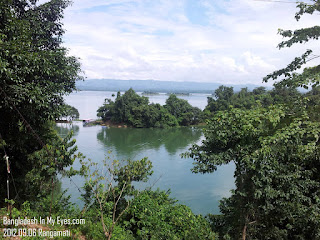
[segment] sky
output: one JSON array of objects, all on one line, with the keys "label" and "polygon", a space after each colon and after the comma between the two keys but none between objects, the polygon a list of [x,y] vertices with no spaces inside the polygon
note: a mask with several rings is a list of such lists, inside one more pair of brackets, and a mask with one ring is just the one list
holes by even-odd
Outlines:
[{"label": "sky", "polygon": [[297,10],[295,1],[289,0],[278,1],[234,0],[74,0],[73,4],[65,10],[63,22],[66,32],[64,36],[64,44],[69,50],[69,54],[80,58],[84,75],[88,79],[137,79],[142,80],[149,79],[165,81],[179,81],[210,82],[230,84],[262,84],[262,78],[273,71],[286,66],[295,56],[299,56],[307,49],[315,48],[316,41],[279,50],[276,45],[284,39],[277,33],[279,28],[284,29],[294,29],[313,26],[319,22],[320,15],[303,16],[299,23],[294,19],[294,15]]}]

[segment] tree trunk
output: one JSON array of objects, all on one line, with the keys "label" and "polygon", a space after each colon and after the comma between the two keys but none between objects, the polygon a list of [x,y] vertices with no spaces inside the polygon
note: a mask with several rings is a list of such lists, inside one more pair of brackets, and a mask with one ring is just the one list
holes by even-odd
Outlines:
[{"label": "tree trunk", "polygon": [[245,224],[243,228],[242,235],[242,240],[245,240],[246,239],[246,235],[247,225]]}]

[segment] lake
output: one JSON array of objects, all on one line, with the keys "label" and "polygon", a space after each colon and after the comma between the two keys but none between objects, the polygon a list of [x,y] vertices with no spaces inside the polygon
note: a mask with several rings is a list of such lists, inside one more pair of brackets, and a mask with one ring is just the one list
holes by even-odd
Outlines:
[{"label": "lake", "polygon": [[[78,109],[80,114],[80,118],[83,119],[91,118],[96,119],[97,117],[97,109],[104,103],[104,99],[107,98],[114,100],[116,98],[112,96],[113,93],[116,97],[117,93],[116,92],[102,91],[79,91],[71,94],[65,97],[66,103]],[[179,98],[187,100],[191,105],[198,107],[203,110],[207,104],[207,97],[212,96],[209,94],[205,94],[193,93],[195,94],[188,95],[178,96]],[[159,93],[161,94],[147,96],[150,103],[158,103],[164,105],[166,100],[169,96],[164,93]],[[141,94],[139,91],[138,93],[140,96]]]},{"label": "lake", "polygon": [[[141,189],[150,186],[154,189],[171,190],[171,196],[177,199],[179,203],[184,204],[190,207],[195,214],[219,213],[219,199],[230,196],[230,191],[234,186],[234,180],[233,175],[235,166],[231,164],[219,167],[215,173],[211,174],[193,174],[191,171],[193,160],[189,158],[181,158],[180,155],[188,150],[192,144],[200,144],[203,138],[202,129],[193,127],[183,127],[168,129],[146,129],[124,128],[108,128],[100,126],[84,127],[81,122],[75,122],[72,124],[57,124],[58,131],[62,137],[71,129],[73,129],[78,148],[85,156],[97,162],[101,162],[109,156],[108,151],[111,151],[111,157],[118,160],[125,159],[137,160],[146,157],[153,162],[153,174],[147,183],[139,184],[136,186]],[[80,118],[96,118],[94,114],[99,106],[103,103],[104,98],[111,98],[112,92],[81,91],[77,93],[73,93],[66,98],[66,102],[79,110]],[[82,204],[79,199],[80,193],[77,187],[82,187],[84,180],[78,176],[71,181],[68,179],[62,179],[62,189],[68,189],[68,193],[72,196],[71,200],[81,206]],[[206,99],[207,95],[202,94],[180,97],[187,100],[193,105],[203,109],[206,104]],[[154,95],[150,102],[155,102],[163,104],[168,96],[164,95]],[[79,162],[75,162],[73,167],[80,168]]]}]

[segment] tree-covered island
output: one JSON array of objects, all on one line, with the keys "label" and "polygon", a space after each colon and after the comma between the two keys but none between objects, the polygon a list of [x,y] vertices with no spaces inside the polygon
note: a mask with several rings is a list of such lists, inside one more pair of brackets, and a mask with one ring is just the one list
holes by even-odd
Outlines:
[{"label": "tree-covered island", "polygon": [[114,102],[110,99],[106,99],[104,105],[100,107],[97,111],[98,112],[97,116],[102,118],[103,122],[109,120],[114,123],[121,123],[126,124],[129,126],[141,128],[145,127],[148,128],[154,127],[158,128],[162,128],[178,126],[186,126],[198,124],[202,121],[202,112],[199,108],[191,106],[186,100],[180,99],[173,94],[166,100],[166,104],[163,106],[159,104],[149,104],[149,100],[148,97],[138,95],[133,89],[129,89],[122,96],[119,91]]}]

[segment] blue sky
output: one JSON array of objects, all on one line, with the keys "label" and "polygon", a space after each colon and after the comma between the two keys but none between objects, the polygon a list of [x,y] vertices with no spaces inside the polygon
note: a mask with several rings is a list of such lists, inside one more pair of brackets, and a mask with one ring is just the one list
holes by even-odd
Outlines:
[{"label": "blue sky", "polygon": [[295,4],[288,3],[269,2],[250,0],[107,0],[74,0],[74,4],[65,11],[64,25],[66,32],[64,39],[64,45],[70,49],[70,54],[79,57],[82,64],[82,68],[87,78],[138,79],[152,79],[166,81],[192,81],[243,84],[247,83],[260,84],[265,75],[287,64],[297,55],[301,54],[305,49],[314,47],[316,42],[279,51],[276,46],[283,39],[277,34],[278,28],[291,29],[316,25],[320,20],[318,15],[304,17],[297,23],[294,18]]}]

